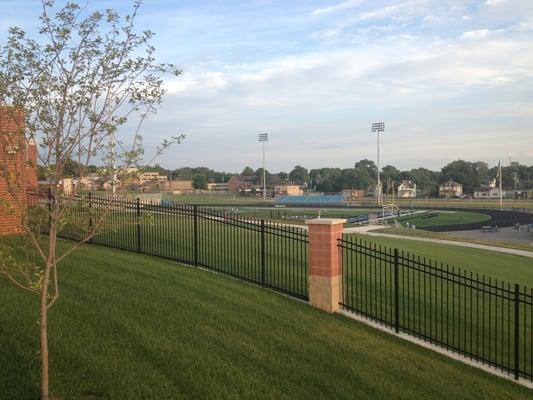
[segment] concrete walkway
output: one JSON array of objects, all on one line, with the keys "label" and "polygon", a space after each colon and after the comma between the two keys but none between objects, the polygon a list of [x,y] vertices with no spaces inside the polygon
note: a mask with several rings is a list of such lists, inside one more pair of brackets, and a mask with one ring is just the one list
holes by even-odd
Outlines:
[{"label": "concrete walkway", "polygon": [[499,252],[509,254],[533,258],[533,252],[529,251],[495,246],[472,243],[457,241],[426,238],[405,236],[382,233],[374,233],[371,231],[378,229],[383,229],[382,225],[378,227],[374,226],[361,226],[363,227],[345,228],[344,233],[364,234],[369,236],[386,237],[397,239],[401,239],[418,241],[459,246],[465,247]]}]

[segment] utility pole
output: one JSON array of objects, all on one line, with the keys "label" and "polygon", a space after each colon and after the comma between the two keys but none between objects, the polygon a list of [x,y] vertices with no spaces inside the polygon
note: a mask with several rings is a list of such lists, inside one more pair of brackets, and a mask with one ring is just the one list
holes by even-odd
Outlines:
[{"label": "utility pole", "polygon": [[502,175],[501,162],[499,162],[498,166],[498,170],[497,174],[499,178],[499,188],[500,206],[500,211],[504,210],[503,209],[503,201],[502,182]]},{"label": "utility pole", "polygon": [[263,197],[265,200],[266,196],[266,180],[265,159],[265,144],[268,140],[268,133],[260,133],[258,136],[258,141],[262,143],[263,159]]},{"label": "utility pole", "polygon": [[382,193],[381,189],[380,170],[380,142],[379,140],[380,132],[384,132],[385,128],[385,122],[376,122],[371,124],[372,133],[376,133],[377,135],[377,188],[376,186],[377,194],[377,199],[378,205],[382,205],[381,197]]}]

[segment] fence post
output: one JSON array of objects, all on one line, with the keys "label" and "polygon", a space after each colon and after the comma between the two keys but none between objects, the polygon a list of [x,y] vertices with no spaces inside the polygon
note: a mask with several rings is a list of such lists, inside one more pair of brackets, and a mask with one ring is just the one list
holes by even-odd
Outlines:
[{"label": "fence post", "polygon": [[[88,194],[88,198],[89,218],[89,232],[91,233],[93,229],[93,224],[92,206],[92,192],[89,192]],[[88,242],[91,243],[93,242],[93,236],[95,235],[91,235]]]},{"label": "fence post", "polygon": [[398,334],[400,330],[400,321],[399,292],[399,253],[397,247],[394,250],[394,291],[395,301],[394,299],[395,307],[395,332]]},{"label": "fence post", "polygon": [[342,238],[343,230],[345,219],[338,219],[320,218],[307,221],[309,242],[308,248],[309,256],[309,277],[308,282],[309,302],[314,306],[328,312],[335,312],[339,310],[340,306],[342,291],[342,257],[339,253],[338,240]]},{"label": "fence post", "polygon": [[266,246],[265,225],[265,221],[263,218],[261,221],[261,283],[265,285],[266,271]]},{"label": "fence post", "polygon": [[141,243],[142,245],[141,238],[141,213],[140,202],[140,198],[136,197],[136,228],[137,248],[137,252],[140,253],[142,249],[141,248]]},{"label": "fence post", "polygon": [[519,381],[519,347],[520,343],[519,326],[519,285],[517,282],[515,285],[515,291],[514,306],[515,310],[514,337],[514,367],[514,378]]},{"label": "fence post", "polygon": [[194,265],[198,265],[198,212],[197,205],[194,205],[193,208],[193,239],[194,262]]}]

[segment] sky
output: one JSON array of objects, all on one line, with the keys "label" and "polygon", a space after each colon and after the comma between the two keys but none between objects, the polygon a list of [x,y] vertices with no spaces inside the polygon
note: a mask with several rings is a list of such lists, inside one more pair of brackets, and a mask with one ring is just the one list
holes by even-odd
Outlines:
[{"label": "sky", "polygon": [[[373,121],[385,121],[385,130],[380,137],[381,165],[392,164],[401,169],[423,167],[438,169],[455,159],[482,160],[492,165],[511,160],[533,165],[533,0],[242,0],[145,0],[137,27],[154,31],[158,61],[177,64],[184,72],[181,76],[164,80],[167,91],[162,108],[144,127],[143,134],[148,156],[162,138],[182,133],[187,136],[185,142],[171,149],[156,161],[165,167],[204,166],[219,170],[240,171],[244,166],[261,167],[262,153],[256,135],[267,131],[270,139],[266,146],[267,169],[274,172],[302,165],[308,168],[331,167],[349,168],[358,160],[365,158],[376,160],[376,136],[369,131]],[[34,33],[40,10],[40,0],[1,0],[0,41],[4,41],[7,27],[16,25]],[[128,0],[88,0],[88,9],[113,8],[125,15],[132,7]]]}]

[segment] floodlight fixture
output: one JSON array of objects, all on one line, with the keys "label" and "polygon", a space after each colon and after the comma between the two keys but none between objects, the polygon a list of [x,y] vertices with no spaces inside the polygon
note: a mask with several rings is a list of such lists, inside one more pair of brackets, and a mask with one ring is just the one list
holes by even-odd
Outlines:
[{"label": "floodlight fixture", "polygon": [[385,122],[375,122],[371,124],[371,133],[377,133],[377,188],[376,186],[377,194],[377,199],[378,205],[381,205],[381,196],[382,192],[381,188],[380,171],[380,152],[379,139],[380,133],[385,131]]},{"label": "floodlight fixture", "polygon": [[269,136],[268,138],[268,133],[262,133],[258,134],[258,141],[262,143],[263,157],[263,198],[266,198],[266,180],[265,159],[265,142],[268,142]]}]

